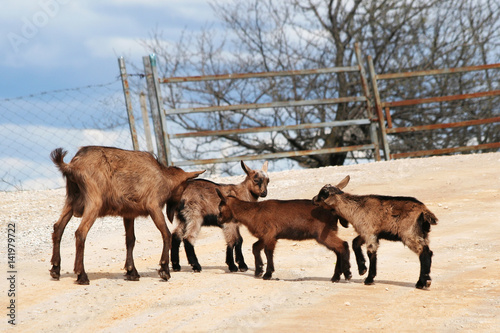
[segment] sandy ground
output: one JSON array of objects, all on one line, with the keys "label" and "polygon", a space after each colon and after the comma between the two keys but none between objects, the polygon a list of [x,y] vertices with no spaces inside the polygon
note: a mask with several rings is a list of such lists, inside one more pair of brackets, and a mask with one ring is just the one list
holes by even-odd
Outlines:
[{"label": "sandy ground", "polygon": [[[275,253],[276,271],[271,282],[255,278],[251,244],[256,240],[243,228],[245,260],[251,269],[244,273],[229,273],[224,262],[225,246],[220,228],[204,228],[198,240],[196,250],[203,269],[202,273],[193,273],[181,251],[182,272],[173,272],[169,282],[161,281],[156,272],[161,249],[160,234],[150,219],[139,219],[136,223],[137,243],[135,249],[136,266],[142,276],[139,282],[125,282],[123,267],[125,256],[124,231],[120,218],[106,218],[97,220],[87,239],[85,263],[91,282],[89,286],[76,285],[72,267],[75,253],[73,236],[80,220],[74,218],[67,227],[62,244],[62,275],[59,282],[49,277],[52,225],[57,219],[64,200],[65,190],[0,193],[1,254],[2,288],[1,303],[3,311],[0,328],[28,332],[116,332],[133,331],[196,332],[209,331],[252,332],[264,329],[279,332],[329,331],[350,332],[369,331],[491,332],[500,330],[500,153],[493,153],[380,162],[368,164],[274,173],[270,174],[269,199],[312,198],[325,183],[338,183],[346,174],[352,177],[346,191],[353,193],[415,196],[440,218],[430,233],[431,245],[434,254],[431,274],[433,281],[430,290],[414,289],[419,273],[419,258],[400,243],[381,241],[378,258],[378,275],[373,286],[365,286],[356,269],[354,257],[351,249],[352,280],[330,283],[336,256],[314,241],[279,241]],[[8,298],[7,223],[16,225],[16,296]],[[7,308],[11,299],[15,300],[17,326],[8,325]],[[340,228],[339,236],[350,242],[355,236],[353,228]],[[222,182],[240,182],[241,177],[216,179]],[[258,164],[248,163],[251,167],[260,168]]]}]

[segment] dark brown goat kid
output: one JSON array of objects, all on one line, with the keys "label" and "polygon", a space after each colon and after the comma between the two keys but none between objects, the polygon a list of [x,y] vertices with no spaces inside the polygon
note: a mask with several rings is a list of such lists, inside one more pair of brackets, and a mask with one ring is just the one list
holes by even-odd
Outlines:
[{"label": "dark brown goat kid", "polygon": [[267,280],[271,278],[274,271],[273,253],[278,239],[302,240],[313,239],[336,253],[337,259],[334,274],[330,281],[339,282],[342,273],[347,281],[351,278],[348,243],[340,239],[337,235],[337,218],[328,210],[314,206],[310,200],[269,200],[258,202],[247,202],[231,196],[227,197],[217,190],[219,196],[221,200],[219,207],[219,223],[237,222],[242,223],[259,240],[253,244],[252,251],[255,258],[255,276],[260,276],[263,272],[263,263],[260,250],[264,249],[267,259],[267,268],[263,278]]},{"label": "dark brown goat kid", "polygon": [[75,233],[76,243],[76,251],[74,271],[77,275],[77,284],[89,284],[89,280],[84,268],[84,249],[87,233],[97,218],[110,215],[123,217],[126,234],[127,255],[125,265],[127,280],[136,280],[140,277],[134,265],[133,250],[135,243],[134,219],[139,216],[150,216],[162,234],[163,248],[160,263],[159,276],[165,280],[170,279],[169,266],[169,252],[171,241],[171,234],[167,227],[162,209],[167,203],[167,213],[171,216],[186,186],[188,180],[196,177],[203,172],[186,172],[176,167],[165,167],[151,154],[146,152],[130,151],[110,147],[89,146],[80,148],[69,164],[63,161],[67,152],[60,148],[54,150],[50,157],[66,179],[66,200],[59,220],[54,224],[52,266],[50,273],[54,279],[59,279],[61,266],[60,243],[65,228],[72,216],[81,217],[81,222]]},{"label": "dark brown goat kid", "polygon": [[[200,272],[202,268],[199,263],[194,250],[194,243],[202,226],[216,226],[221,227],[217,222],[219,199],[214,189],[218,189],[226,195],[232,195],[242,200],[249,201],[256,201],[261,197],[266,197],[269,180],[267,173],[267,160],[261,170],[252,170],[241,160],[241,166],[247,176],[240,184],[220,184],[201,179],[190,181],[183,194],[175,215],[176,219],[176,227],[172,234],[172,247],[171,258],[173,270],[178,272],[181,268],[179,262],[179,248],[182,240],[183,241],[186,254],[189,263],[195,272]],[[222,225],[223,232],[226,242],[226,263],[231,272],[244,271],[248,269],[243,257],[242,250],[243,240],[239,231],[239,225],[231,223]],[[237,267],[234,262],[233,249],[236,257]]]},{"label": "dark brown goat kid", "polygon": [[[352,224],[358,235],[353,241],[353,246],[360,275],[366,273],[365,259],[360,247],[366,242],[368,256],[370,261],[368,276],[364,283],[368,285],[373,284],[376,274],[377,252],[380,238],[395,241],[400,241],[418,255],[420,260],[420,275],[415,287],[420,289],[431,286],[430,272],[433,252],[429,249],[429,240],[428,235],[432,225],[437,224],[438,219],[423,203],[412,197],[402,197],[371,195],[354,195],[345,193],[337,186],[325,185],[313,199],[313,203],[321,207],[332,210],[332,212]],[[343,180],[349,182],[349,175]]]}]

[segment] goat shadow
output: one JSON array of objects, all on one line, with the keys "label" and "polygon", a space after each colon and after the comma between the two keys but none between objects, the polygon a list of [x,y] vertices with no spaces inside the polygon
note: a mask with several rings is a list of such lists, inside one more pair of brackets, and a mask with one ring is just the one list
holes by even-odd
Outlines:
[{"label": "goat shadow", "polygon": [[[120,280],[124,281],[129,282],[125,277],[125,271],[119,272],[87,272],[88,277],[90,281],[90,284],[92,284],[92,281],[96,281],[105,279],[108,280]],[[159,281],[164,281],[158,275],[157,271],[145,271],[139,272],[140,278],[158,278]],[[62,274],[61,272],[60,279],[64,279],[67,278],[76,280],[76,273],[67,272]],[[53,281],[58,281],[54,279],[50,279]]]},{"label": "goat shadow", "polygon": [[[375,279],[373,286],[374,285],[390,285],[394,286],[405,287],[413,289],[415,288],[415,283],[409,282],[396,281],[388,280],[381,280]],[[349,281],[357,283],[364,284],[364,279],[352,279]]]},{"label": "goat shadow", "polygon": [[[326,282],[331,282],[331,277],[310,277],[292,278],[294,279],[288,278],[273,278],[269,281],[276,281],[299,282],[309,281]],[[405,282],[385,280],[375,280],[374,285],[389,285],[409,288],[414,289],[416,284],[409,282]],[[351,283],[364,284],[364,279],[352,279],[348,281],[342,278],[342,279],[334,284],[347,284]],[[258,277],[252,276],[259,279],[263,277]]]}]

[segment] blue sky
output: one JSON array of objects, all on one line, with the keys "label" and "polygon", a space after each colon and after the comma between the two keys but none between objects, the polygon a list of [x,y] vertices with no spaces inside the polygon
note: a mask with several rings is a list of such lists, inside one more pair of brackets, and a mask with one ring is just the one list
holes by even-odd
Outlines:
[{"label": "blue sky", "polygon": [[150,33],[157,28],[163,32],[165,37],[173,42],[177,41],[183,30],[196,31],[215,19],[207,0],[79,0],[17,0],[15,1],[3,1],[0,16],[0,71],[1,75],[0,98],[10,98],[49,90],[69,88],[112,81],[118,74],[117,56],[124,56],[130,61],[141,64],[141,57],[147,54],[137,41],[149,38]]}]

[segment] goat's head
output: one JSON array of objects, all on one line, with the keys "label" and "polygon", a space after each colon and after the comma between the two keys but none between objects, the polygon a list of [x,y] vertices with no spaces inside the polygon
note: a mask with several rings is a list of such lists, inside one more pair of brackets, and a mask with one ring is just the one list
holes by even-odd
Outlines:
[{"label": "goat's head", "polygon": [[267,197],[267,187],[269,182],[269,178],[267,173],[268,165],[267,160],[263,165],[261,170],[253,170],[248,167],[242,160],[240,165],[247,175],[245,181],[252,196],[256,199],[260,197]]},{"label": "goat's head", "polygon": [[216,190],[217,194],[221,200],[218,207],[218,217],[217,219],[219,224],[222,224],[230,222],[233,220],[233,214],[227,202],[228,198],[223,195],[217,187]]},{"label": "goat's head", "polygon": [[346,187],[351,177],[346,176],[342,181],[335,186],[328,184],[323,187],[318,194],[312,200],[313,204],[320,207],[331,210],[335,210],[336,201],[338,200],[338,196],[344,193],[342,189]]}]

